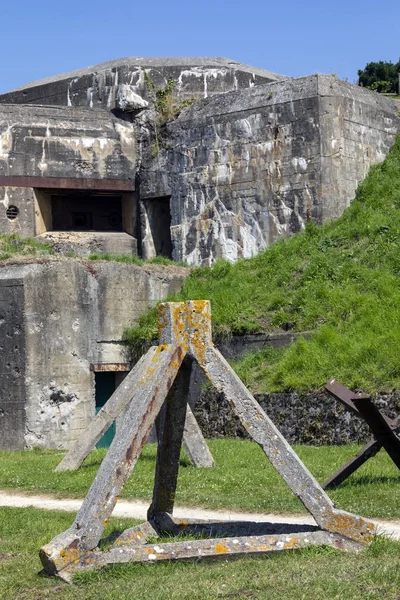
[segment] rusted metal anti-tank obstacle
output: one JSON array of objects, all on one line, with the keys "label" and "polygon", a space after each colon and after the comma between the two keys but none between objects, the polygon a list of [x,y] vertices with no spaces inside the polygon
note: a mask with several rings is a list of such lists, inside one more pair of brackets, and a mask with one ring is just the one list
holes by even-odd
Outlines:
[{"label": "rusted metal anti-tank obstacle", "polygon": [[393,420],[384,415],[373,402],[370,395],[360,392],[354,392],[339,382],[334,379],[330,379],[324,387],[329,394],[343,404],[346,409],[355,414],[366,422],[370,428],[374,436],[366,445],[362,447],[358,453],[343,465],[322,484],[323,489],[330,489],[338,486],[368,460],[373,457],[379,452],[381,448],[384,448],[396,466],[400,469],[400,420],[398,417]]},{"label": "rusted metal anti-tank obstacle", "polygon": [[[126,407],[123,424],[118,430],[71,528],[56,537],[39,551],[45,573],[56,575],[67,581],[79,570],[124,562],[156,562],[160,560],[258,554],[319,544],[329,544],[342,549],[357,550],[372,541],[376,525],[358,516],[336,509],[330,499],[212,343],[210,305],[208,300],[161,304],[159,310],[159,344],[144,361],[134,399]],[[179,466],[179,458],[183,435],[192,362],[196,360],[215,387],[223,393],[249,434],[261,447],[283,479],[315,519],[317,526],[286,526],[283,530],[276,525],[255,523],[215,523],[177,520],[172,517]],[[123,531],[107,550],[101,551],[98,547],[104,529],[122,489],[133,469],[154,421],[158,432],[158,448],[153,498],[145,524]],[[178,534],[184,530],[191,533],[207,533],[214,538],[165,543],[161,537],[157,544],[146,542],[151,538],[165,534]]]}]

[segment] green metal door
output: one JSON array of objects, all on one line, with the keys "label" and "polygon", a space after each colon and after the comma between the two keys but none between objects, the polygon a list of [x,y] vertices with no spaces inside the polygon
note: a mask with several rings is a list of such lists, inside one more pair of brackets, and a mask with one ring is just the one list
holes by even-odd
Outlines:
[{"label": "green metal door", "polygon": [[[115,391],[115,372],[95,372],[95,387],[96,415]],[[97,443],[96,448],[105,448],[110,446],[115,434],[115,421]]]}]

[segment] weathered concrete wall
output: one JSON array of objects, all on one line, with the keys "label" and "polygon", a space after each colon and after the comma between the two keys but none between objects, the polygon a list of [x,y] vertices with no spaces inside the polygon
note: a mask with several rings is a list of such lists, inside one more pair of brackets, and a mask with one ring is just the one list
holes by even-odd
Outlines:
[{"label": "weathered concrete wall", "polygon": [[26,328],[23,315],[24,305],[24,291],[23,280],[18,272],[7,271],[0,281],[0,358],[1,362],[0,377],[0,388],[1,392],[0,399],[0,448],[22,449],[24,445],[25,422],[26,386],[25,362],[26,358]]},{"label": "weathered concrete wall", "polygon": [[[128,58],[35,82],[0,98],[0,176],[58,178],[73,180],[130,182],[129,192],[140,182],[139,212],[134,200],[123,216],[130,226],[123,231],[139,240],[138,249],[146,259],[160,252],[191,264],[210,264],[220,256],[232,260],[252,256],[279,238],[300,231],[309,219],[322,222],[340,215],[354,196],[355,189],[373,164],[383,159],[399,130],[398,103],[359,87],[338,80],[336,76],[315,75],[296,79],[287,79],[224,59],[142,59]],[[183,110],[178,118],[163,126],[154,110],[139,110],[128,116],[115,108],[120,86],[146,98],[145,70],[157,86],[164,85],[171,76],[176,81],[176,93],[183,97],[214,94]],[[0,230],[28,236],[44,232],[35,229],[35,201],[33,187],[17,188],[12,183],[0,189],[0,200],[6,209],[0,212]],[[4,212],[11,204],[21,209],[17,220],[10,220]],[[132,253],[136,246],[121,238],[117,247]],[[29,106],[19,102],[55,103],[61,106]],[[108,249],[108,240],[96,240],[100,249]]]},{"label": "weathered concrete wall", "polygon": [[[137,136],[133,123],[116,118],[110,113],[100,110],[96,111],[51,107],[36,107],[13,105],[1,105],[0,110],[0,176],[37,178],[40,186],[40,178],[60,178],[60,187],[68,187],[68,181],[62,186],[62,181],[66,178],[77,180],[119,180],[130,181],[130,187],[134,190],[138,159]],[[17,233],[24,237],[34,236],[41,231],[36,231],[34,191],[32,187],[28,187],[22,182],[20,188],[12,185],[0,187],[0,231],[6,233]],[[11,221],[7,216],[6,211],[9,206],[16,206],[19,211],[17,219]]]},{"label": "weathered concrete wall", "polygon": [[[35,236],[36,232],[35,227],[35,210],[34,193],[33,188],[4,186],[0,186],[0,233],[17,234],[24,238]],[[19,212],[17,218],[11,220],[7,216],[7,209],[11,206],[16,206]]]},{"label": "weathered concrete wall", "polygon": [[144,72],[147,72],[152,82],[158,87],[164,87],[171,78],[176,82],[174,94],[181,98],[200,98],[229,91],[250,87],[270,81],[275,81],[283,78],[283,76],[223,58],[145,58],[127,57],[30,83],[6,94],[0,95],[0,103],[14,103],[69,106],[103,107],[110,110],[125,108],[119,101],[120,93],[126,94],[129,90],[143,98],[148,98],[148,92],[145,82]]},{"label": "weathered concrete wall", "polygon": [[[172,222],[171,231],[174,258],[194,264],[210,264],[219,257],[235,260],[241,257],[248,257],[265,248],[278,238],[299,231],[309,218],[321,222],[341,213],[353,197],[356,186],[366,173],[367,167],[383,158],[399,129],[398,106],[392,101],[338,80],[335,76],[316,75],[268,84],[203,100],[184,110],[178,118],[166,126],[163,135],[164,144],[157,156],[152,157],[152,139],[143,166],[140,191],[142,202],[151,202],[152,198],[170,196]],[[345,150],[340,162],[332,154],[332,147],[342,143]],[[356,146],[355,157],[348,158]],[[364,157],[361,165],[357,164],[360,156]]]},{"label": "weathered concrete wall", "polygon": [[339,217],[349,205],[354,196],[357,186],[366,176],[371,166],[383,160],[393,143],[395,135],[400,131],[399,106],[395,101],[361,87],[344,82],[333,76],[318,76],[318,86],[321,142],[321,181],[320,196],[323,221]]},{"label": "weathered concrete wall", "polygon": [[52,252],[55,254],[67,254],[71,252],[76,256],[83,257],[87,257],[93,254],[101,254],[105,253],[120,254],[137,255],[137,239],[134,237],[124,232],[58,232],[52,231],[43,234],[38,237],[39,242],[48,242],[52,244]]},{"label": "weathered concrete wall", "polygon": [[2,338],[3,371],[0,382],[2,393],[0,400],[0,447],[10,449],[36,446],[56,448],[65,447],[84,430],[95,412],[94,387],[94,373],[90,371],[91,364],[128,362],[121,339],[124,327],[135,322],[147,308],[181,286],[188,269],[173,267],[162,268],[156,265],[143,268],[127,264],[66,260],[0,268],[0,314],[0,326],[4,331]]},{"label": "weathered concrete wall", "polygon": [[137,142],[134,128],[131,122],[116,118],[108,112],[100,110],[95,111],[69,108],[9,105],[1,105],[0,110],[0,175],[19,176],[73,178],[126,179],[135,177],[137,157]]}]

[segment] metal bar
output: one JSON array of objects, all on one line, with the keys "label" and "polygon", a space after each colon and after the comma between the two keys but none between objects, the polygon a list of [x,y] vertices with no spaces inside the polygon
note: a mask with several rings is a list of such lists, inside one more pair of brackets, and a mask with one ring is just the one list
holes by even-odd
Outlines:
[{"label": "metal bar", "polygon": [[174,505],[179,468],[180,453],[182,444],[190,382],[192,359],[187,357],[183,363],[172,387],[165,401],[157,420],[157,431],[158,445],[156,469],[152,503],[148,512],[148,519],[157,521],[157,513],[168,513],[172,514]]},{"label": "metal bar", "polygon": [[382,444],[374,439],[372,439],[353,457],[341,467],[322,484],[322,489],[331,489],[338,486],[345,480],[370,458],[376,455],[382,447]]},{"label": "metal bar", "polygon": [[371,397],[367,394],[361,393],[356,393],[352,391],[348,388],[339,382],[332,378],[324,387],[328,393],[338,400],[348,409],[359,416],[360,416],[357,408],[354,403],[354,399],[358,398],[362,398],[366,399]]},{"label": "metal bar", "polygon": [[40,558],[47,573],[54,574],[89,551],[96,547],[99,541],[122,488],[133,470],[150,430],[173,383],[185,355],[181,347],[175,347],[165,344],[158,347],[152,367],[147,370],[147,381],[143,381],[142,389],[135,395],[135,401],[129,403],[122,426],[116,435],[99,469],[95,479],[81,507],[71,528],[55,538],[40,550]]},{"label": "metal bar", "polygon": [[138,391],[143,387],[144,382],[148,382],[152,372],[153,366],[153,360],[156,360],[157,352],[157,347],[155,346],[149,349],[145,356],[142,357],[118,387],[106,403],[97,414],[91,423],[83,438],[81,436],[76,440],[55,470],[57,472],[77,469],[88,455],[95,447],[97,443]]},{"label": "metal bar", "polygon": [[359,412],[371,429],[377,441],[381,443],[398,468],[400,469],[400,440],[396,435],[388,422],[388,419],[383,416],[375,404],[368,398],[355,398],[354,402]]},{"label": "metal bar", "polygon": [[[357,400],[370,400],[371,396],[368,394],[360,392],[353,392],[347,387],[333,379],[331,379],[324,387],[333,397],[341,402],[350,410],[361,417],[360,413],[354,401]],[[384,414],[380,413],[383,418],[392,430],[399,429],[399,418],[392,420]]]},{"label": "metal bar", "polygon": [[23,187],[55,189],[95,190],[102,191],[113,191],[130,192],[135,190],[135,180],[109,179],[95,179],[46,177],[28,176],[3,176],[0,176],[0,187]]}]

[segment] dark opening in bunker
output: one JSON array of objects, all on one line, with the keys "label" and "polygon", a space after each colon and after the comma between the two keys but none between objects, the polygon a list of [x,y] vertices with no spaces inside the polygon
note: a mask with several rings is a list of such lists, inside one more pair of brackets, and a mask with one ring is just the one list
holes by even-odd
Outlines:
[{"label": "dark opening in bunker", "polygon": [[[98,413],[114,392],[116,388],[116,378],[114,372],[95,372],[95,389],[96,413]],[[104,434],[97,444],[96,448],[102,448],[110,446],[115,434],[116,426],[114,422]]]},{"label": "dark opening in bunker", "polygon": [[52,230],[57,231],[115,231],[119,232],[123,231],[121,195],[102,194],[83,191],[78,193],[59,193],[51,195]]},{"label": "dark opening in bunker", "polygon": [[147,200],[145,203],[145,207],[149,226],[156,256],[164,256],[170,258],[172,258],[171,220],[170,203],[170,196]]}]

